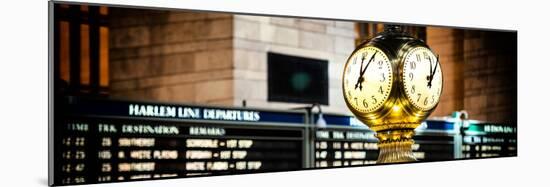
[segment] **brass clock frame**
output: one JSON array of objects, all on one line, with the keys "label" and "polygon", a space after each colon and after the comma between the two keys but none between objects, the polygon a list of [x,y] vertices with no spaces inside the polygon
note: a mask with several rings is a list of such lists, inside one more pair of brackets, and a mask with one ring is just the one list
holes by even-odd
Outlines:
[{"label": "brass clock frame", "polygon": [[[342,82],[342,88],[346,105],[356,117],[360,121],[369,126],[369,128],[376,132],[376,136],[379,140],[378,144],[380,151],[377,163],[405,162],[416,161],[412,152],[414,129],[418,127],[422,121],[426,119],[436,108],[440,101],[443,90],[442,84],[437,103],[430,109],[425,110],[415,106],[409,101],[405,91],[403,79],[403,67],[406,55],[412,51],[415,47],[424,47],[431,51],[434,55],[436,54],[424,41],[412,37],[401,31],[399,26],[392,25],[386,27],[385,31],[372,38],[361,43],[351,54],[348,58],[344,67],[347,68],[351,58],[357,51],[370,46],[375,47],[384,52],[391,64],[393,80],[392,85],[391,92],[380,108],[371,112],[363,112],[357,111],[351,106],[350,102],[345,93],[344,85]],[[443,75],[441,75],[442,83],[443,85]],[[344,80],[344,74],[342,74],[342,80]],[[440,69],[442,64],[439,64]]]},{"label": "brass clock frame", "polygon": [[[441,79],[442,83],[438,98],[435,105],[431,108],[426,110],[419,108],[412,104],[409,100],[409,96],[405,93],[405,89],[403,85],[404,81],[404,71],[403,67],[406,59],[405,58],[408,54],[412,52],[412,50],[418,47],[423,47],[429,50],[433,54],[437,56],[429,46],[420,40],[415,40],[404,44],[400,51],[398,57],[400,60],[398,68],[399,77],[398,77],[401,82],[400,87],[400,91],[403,95],[399,98],[402,108],[409,118],[408,121],[415,123],[420,123],[424,120],[436,109],[439,104],[443,90],[443,84],[444,78],[441,74]],[[441,72],[443,72],[442,66],[441,66],[440,62],[436,62],[439,63],[438,67],[441,68]]]},{"label": "brass clock frame", "polygon": [[[344,69],[347,69],[348,63],[356,52],[361,50],[367,47],[375,47],[381,51],[387,56],[392,68],[392,85],[390,91],[390,93],[388,97],[379,108],[373,111],[369,112],[363,112],[354,110],[352,105],[347,101],[350,100],[345,93],[345,86],[346,85],[342,84],[342,89],[344,98],[346,102],[347,107],[351,109],[352,112],[358,119],[366,124],[365,121],[373,122],[378,123],[377,119],[379,119],[385,116],[391,112],[391,106],[388,106],[393,102],[391,101],[396,99],[395,94],[395,84],[399,82],[397,82],[398,77],[396,73],[395,68],[396,63],[392,61],[396,59],[385,49],[376,44],[374,45],[370,45],[367,43],[362,43],[354,50],[348,58],[344,67]],[[344,80],[345,71],[341,75],[342,80]]]}]

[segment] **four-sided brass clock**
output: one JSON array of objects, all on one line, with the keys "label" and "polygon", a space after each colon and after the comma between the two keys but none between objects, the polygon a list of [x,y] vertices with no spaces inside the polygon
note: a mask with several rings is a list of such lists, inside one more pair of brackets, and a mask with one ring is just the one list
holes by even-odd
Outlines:
[{"label": "four-sided brass clock", "polygon": [[347,105],[357,118],[374,130],[379,141],[380,154],[378,159],[378,163],[415,161],[412,150],[414,130],[435,108],[439,102],[442,91],[443,78],[438,56],[423,41],[410,36],[400,30],[400,26],[386,26],[386,30],[370,40],[359,45],[350,56],[345,65],[343,75],[343,94]]}]

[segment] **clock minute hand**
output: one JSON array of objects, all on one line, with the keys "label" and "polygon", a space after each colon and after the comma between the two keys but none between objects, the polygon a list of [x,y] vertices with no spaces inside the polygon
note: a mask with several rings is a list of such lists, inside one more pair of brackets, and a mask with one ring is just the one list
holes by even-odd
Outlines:
[{"label": "clock minute hand", "polygon": [[359,68],[360,73],[360,77],[359,75],[357,81],[355,85],[355,89],[356,89],[360,86],[360,82],[362,82],[361,79],[363,71],[362,72],[363,64],[363,63],[365,59],[365,54],[363,53],[362,55],[360,69]]},{"label": "clock minute hand", "polygon": [[429,83],[430,84],[428,84],[431,89],[431,83],[435,74],[435,72],[437,69],[439,62],[439,56],[438,54],[437,59],[436,65],[435,67],[431,72]]},{"label": "clock minute hand", "polygon": [[371,62],[375,59],[374,58],[378,51],[376,51],[371,57],[368,62],[365,68],[361,71],[360,76],[362,77],[363,75],[366,71]]},{"label": "clock minute hand", "polygon": [[[438,54],[436,58],[437,62],[436,60],[437,63],[436,66],[440,63],[439,56]],[[435,76],[435,72],[437,68],[437,66],[434,70],[434,73],[433,73]]]},{"label": "clock minute hand", "polygon": [[373,61],[376,54],[377,54],[377,50],[371,57],[368,62],[364,69],[362,69],[358,78],[359,88],[361,91],[362,89],[362,84],[364,81],[365,80],[363,76],[371,62]]},{"label": "clock minute hand", "polygon": [[433,68],[432,70],[432,64],[431,57],[426,58],[428,59],[430,67],[429,75],[427,77],[427,85],[430,89],[431,85],[431,80]]},{"label": "clock minute hand", "polygon": [[[364,69],[360,70],[360,75],[358,77],[357,83],[356,83],[355,88],[356,90],[358,86],[361,91],[362,89],[362,82],[364,82],[364,80],[363,76],[371,62],[375,59],[374,58],[378,51],[376,51],[371,57],[368,62]],[[363,62],[364,60],[364,55],[362,61]]]},{"label": "clock minute hand", "polygon": [[431,58],[428,58],[430,65],[430,76],[433,74],[431,72],[433,71],[432,67],[432,63]]}]

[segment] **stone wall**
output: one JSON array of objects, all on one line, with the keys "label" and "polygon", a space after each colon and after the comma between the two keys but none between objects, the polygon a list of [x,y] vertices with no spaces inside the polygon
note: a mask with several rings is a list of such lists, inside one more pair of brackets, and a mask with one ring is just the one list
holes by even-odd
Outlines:
[{"label": "stone wall", "polygon": [[471,118],[490,121],[514,123],[517,119],[517,37],[516,33],[501,33],[485,31],[465,31],[464,38],[464,58],[465,62],[464,69],[464,96],[464,107],[469,113]]},{"label": "stone wall", "polygon": [[256,16],[234,15],[215,13],[202,13],[167,11],[112,9],[110,20],[111,35],[110,40],[111,96],[132,99],[139,99],[163,101],[240,106],[243,100],[247,100],[247,105],[253,107],[287,109],[306,105],[267,101],[267,53],[272,52],[304,57],[329,60],[329,106],[324,106],[325,111],[350,114],[341,97],[340,76],[345,60],[354,48],[354,23],[334,21]]},{"label": "stone wall", "polygon": [[137,99],[191,103],[233,105],[233,63],[232,36],[233,20],[230,14],[148,10],[138,10],[114,8],[110,10],[110,84],[110,96],[128,99]]},{"label": "stone wall", "polygon": [[469,118],[486,121],[515,123],[517,119],[517,48],[517,33],[507,32],[477,31],[471,30],[455,30],[448,28],[435,28],[429,27],[427,31],[427,42],[434,51],[439,54],[444,77],[443,93],[440,104],[431,116],[440,116],[449,115],[452,111],[465,110],[469,112]]}]

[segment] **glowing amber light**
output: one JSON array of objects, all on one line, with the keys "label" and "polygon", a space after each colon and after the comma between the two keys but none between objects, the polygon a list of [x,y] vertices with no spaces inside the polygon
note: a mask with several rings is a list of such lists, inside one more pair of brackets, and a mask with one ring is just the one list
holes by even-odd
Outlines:
[{"label": "glowing amber light", "polygon": [[400,107],[398,106],[393,106],[393,108],[392,108],[394,112],[399,112],[400,111]]}]

